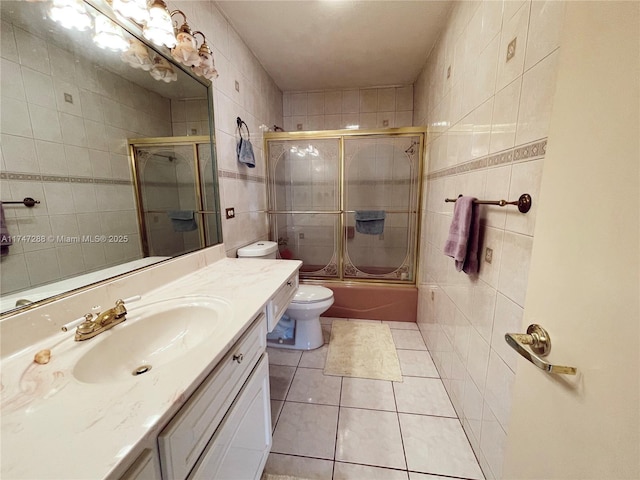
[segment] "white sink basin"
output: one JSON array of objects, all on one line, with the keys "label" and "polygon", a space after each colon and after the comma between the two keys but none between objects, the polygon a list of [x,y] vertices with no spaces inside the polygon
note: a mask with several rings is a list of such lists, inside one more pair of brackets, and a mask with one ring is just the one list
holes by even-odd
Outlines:
[{"label": "white sink basin", "polygon": [[73,370],[73,374],[77,380],[87,383],[106,383],[133,380],[150,371],[168,364],[174,360],[190,353],[197,347],[211,338],[223,323],[231,321],[231,307],[225,300],[213,297],[198,296],[178,298],[154,303],[136,308],[130,308],[126,321],[86,342],[90,342],[91,348],[79,358]]}]

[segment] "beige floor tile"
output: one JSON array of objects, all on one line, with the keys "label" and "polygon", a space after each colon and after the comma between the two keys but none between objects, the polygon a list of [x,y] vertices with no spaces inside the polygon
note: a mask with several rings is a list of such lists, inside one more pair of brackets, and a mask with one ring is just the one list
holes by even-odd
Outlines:
[{"label": "beige floor tile", "polygon": [[427,350],[426,346],[419,331],[409,330],[402,330],[392,329],[391,332],[397,349],[420,350]]},{"label": "beige floor tile", "polygon": [[362,408],[378,410],[396,411],[392,382],[383,380],[379,380],[343,377],[342,392],[340,401],[340,405],[345,407]]},{"label": "beige floor tile", "polygon": [[448,417],[457,418],[452,404],[441,380],[433,378],[405,377],[403,382],[393,382],[393,385],[398,412]]},{"label": "beige floor tile", "polygon": [[298,366],[306,368],[313,368],[324,369],[328,350],[328,344],[326,344],[321,347],[314,350],[304,351]]},{"label": "beige floor tile", "polygon": [[332,460],[334,455],[338,414],[338,407],[332,406],[285,402],[273,436],[272,452],[286,454],[308,456],[316,458]]},{"label": "beige floor tile", "polygon": [[274,453],[270,453],[264,471],[266,474],[291,476],[314,480],[332,480],[333,461],[310,458],[299,457]]},{"label": "beige floor tile", "polygon": [[383,323],[388,324],[391,329],[408,330],[418,330],[418,326],[415,322],[411,322],[391,321],[383,321]]},{"label": "beige floor tile", "polygon": [[399,360],[403,376],[428,377],[439,378],[439,375],[434,363],[428,351],[406,350],[397,349],[397,353]]},{"label": "beige floor tile", "polygon": [[410,480],[455,480],[459,477],[446,477],[435,475],[425,474],[414,472],[409,472],[409,476]]},{"label": "beige floor tile", "polygon": [[333,480],[408,480],[408,475],[406,471],[388,469],[386,468],[374,467],[363,465],[335,462]]},{"label": "beige floor tile", "polygon": [[272,400],[270,401],[271,405],[271,418],[272,432],[274,431],[277,424],[277,421],[284,403],[284,401],[280,400]]},{"label": "beige floor tile", "polygon": [[406,414],[399,414],[405,452],[408,466],[408,470],[432,474],[436,474],[480,480],[484,478],[476,459],[458,419]]},{"label": "beige floor tile", "polygon": [[321,324],[321,329],[322,331],[324,344],[327,345],[330,341],[331,334],[332,324]]},{"label": "beige floor tile", "polygon": [[330,405],[339,405],[340,399],[341,377],[324,375],[323,370],[307,368],[298,368],[294,377],[286,399],[288,401]]},{"label": "beige floor tile", "polygon": [[269,364],[274,365],[297,366],[299,362],[302,355],[302,351],[297,350],[283,349],[268,347],[267,351],[269,358]]},{"label": "beige floor tile", "polygon": [[341,408],[339,422],[336,450],[336,461],[355,463],[394,468],[406,469],[406,467],[397,415],[395,412],[390,412],[348,408]]},{"label": "beige floor tile", "polygon": [[295,367],[276,365],[270,365],[269,368],[270,390],[271,399],[276,400],[285,400],[294,375],[296,370]]},{"label": "beige floor tile", "polygon": [[320,317],[320,323],[323,325],[331,325],[333,321],[333,320],[337,319],[340,320],[339,318],[329,317]]}]

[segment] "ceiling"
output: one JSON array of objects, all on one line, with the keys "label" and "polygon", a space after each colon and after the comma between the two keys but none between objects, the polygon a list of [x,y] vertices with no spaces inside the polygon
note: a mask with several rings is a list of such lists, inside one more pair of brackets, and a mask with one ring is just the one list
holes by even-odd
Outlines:
[{"label": "ceiling", "polygon": [[282,91],[300,91],[413,84],[441,30],[452,2],[448,0],[384,1],[325,0],[315,1],[218,1],[218,6]]}]

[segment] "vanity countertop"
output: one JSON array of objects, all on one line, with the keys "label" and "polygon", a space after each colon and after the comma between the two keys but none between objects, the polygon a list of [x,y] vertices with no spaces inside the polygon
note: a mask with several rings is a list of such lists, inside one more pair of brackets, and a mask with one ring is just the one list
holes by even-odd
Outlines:
[{"label": "vanity countertop", "polygon": [[[79,382],[72,373],[76,362],[92,345],[111,334],[118,326],[90,340],[79,342],[73,341],[73,332],[59,333],[2,359],[0,413],[1,417],[2,453],[0,477],[6,479],[95,479],[118,478],[131,460],[141,452],[145,443],[155,437],[242,334],[276,291],[301,266],[299,261],[225,258],[156,289],[142,294],[142,299],[130,305],[130,312],[152,302],[185,296],[216,296],[231,305],[231,316],[212,337],[189,353],[143,375],[122,381],[90,384]],[[33,363],[34,353],[46,348],[51,350],[51,361],[44,366]]]}]

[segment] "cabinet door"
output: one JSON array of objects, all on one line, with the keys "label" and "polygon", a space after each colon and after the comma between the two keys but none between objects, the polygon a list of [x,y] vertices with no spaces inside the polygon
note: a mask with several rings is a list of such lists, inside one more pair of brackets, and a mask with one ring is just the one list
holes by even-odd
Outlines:
[{"label": "cabinet door", "polygon": [[259,480],[272,444],[271,431],[269,382],[267,357],[265,353],[227,415],[220,428],[209,444],[189,477],[190,480],[200,479],[233,480]]},{"label": "cabinet door", "polygon": [[151,449],[145,449],[144,451],[129,468],[119,480],[160,480],[161,476],[157,456]]}]

